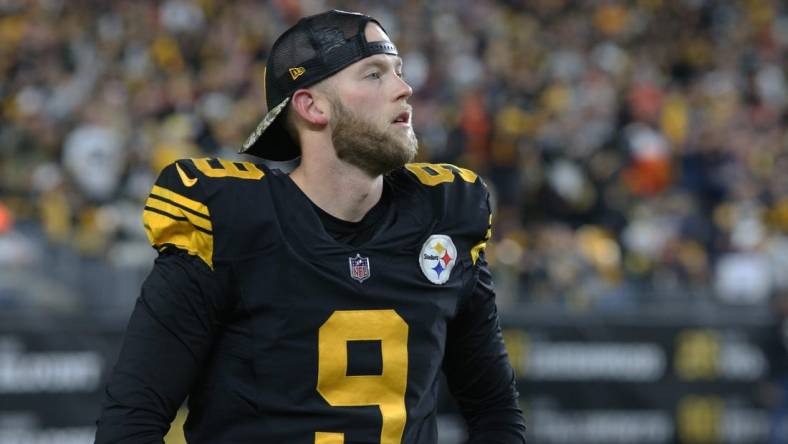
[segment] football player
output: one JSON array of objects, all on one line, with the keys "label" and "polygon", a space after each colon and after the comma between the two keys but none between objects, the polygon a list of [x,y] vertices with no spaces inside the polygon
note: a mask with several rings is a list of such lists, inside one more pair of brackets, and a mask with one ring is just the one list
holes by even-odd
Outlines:
[{"label": "football player", "polygon": [[269,160],[301,159],[290,175],[260,164],[211,158],[178,160],[164,169],[152,189],[142,214],[148,237],[159,253],[131,317],[120,355],[107,386],[96,436],[96,443],[160,443],[183,400],[188,397],[189,415],[183,428],[189,443],[386,444],[437,442],[436,407],[441,370],[467,423],[470,443],[523,443],[525,429],[513,372],[501,337],[493,287],[484,252],[490,233],[491,214],[488,191],[476,173],[450,165],[409,163],[418,149],[408,100],[413,92],[402,76],[402,61],[382,25],[369,16],[335,10],[302,19],[276,40],[267,63],[265,86],[269,111],[244,145],[243,151]]}]

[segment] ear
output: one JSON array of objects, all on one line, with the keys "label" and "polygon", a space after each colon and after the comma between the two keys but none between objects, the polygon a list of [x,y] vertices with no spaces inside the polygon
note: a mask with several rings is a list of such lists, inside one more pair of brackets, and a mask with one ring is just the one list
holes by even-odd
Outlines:
[{"label": "ear", "polygon": [[327,102],[318,98],[313,90],[307,89],[300,89],[295,92],[291,98],[290,105],[297,114],[304,120],[310,124],[322,126],[328,124]]}]

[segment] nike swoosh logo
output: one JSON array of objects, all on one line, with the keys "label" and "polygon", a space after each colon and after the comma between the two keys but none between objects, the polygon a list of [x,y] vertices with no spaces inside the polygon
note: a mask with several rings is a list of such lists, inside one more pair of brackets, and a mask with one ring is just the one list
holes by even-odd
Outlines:
[{"label": "nike swoosh logo", "polygon": [[197,183],[198,179],[197,177],[193,178],[189,178],[181,168],[179,164],[176,163],[176,169],[185,187],[191,187]]}]

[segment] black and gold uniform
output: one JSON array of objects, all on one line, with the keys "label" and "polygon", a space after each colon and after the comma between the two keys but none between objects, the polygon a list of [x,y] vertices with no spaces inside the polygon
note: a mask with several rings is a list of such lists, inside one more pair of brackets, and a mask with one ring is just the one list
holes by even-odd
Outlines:
[{"label": "black and gold uniform", "polygon": [[388,444],[437,442],[436,409],[439,374],[442,370],[468,424],[471,443],[522,443],[524,427],[512,370],[501,339],[490,274],[483,257],[491,220],[487,189],[473,172],[445,164],[411,164],[384,177],[383,198],[360,222],[350,223],[335,219],[312,204],[286,174],[261,165],[217,159],[189,159],[176,162],[163,170],[146,203],[143,219],[151,244],[161,252],[132,313],[122,351],[108,384],[96,441],[100,443],[160,443],[182,401],[188,396],[189,415],[184,429],[189,443]]}]

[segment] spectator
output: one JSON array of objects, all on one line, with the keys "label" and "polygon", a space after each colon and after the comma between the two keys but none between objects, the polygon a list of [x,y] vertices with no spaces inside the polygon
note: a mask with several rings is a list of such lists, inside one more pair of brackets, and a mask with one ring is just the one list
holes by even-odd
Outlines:
[{"label": "spectator", "polygon": [[[403,53],[407,77],[415,87],[413,100],[430,118],[415,116],[414,123],[422,141],[420,160],[458,163],[482,172],[496,192],[498,208],[493,236],[504,245],[500,271],[517,294],[511,300],[587,307],[616,306],[646,292],[658,298],[681,289],[691,296],[714,287],[724,299],[762,301],[771,290],[788,287],[778,270],[786,261],[788,191],[785,117],[788,95],[784,69],[788,38],[785,28],[788,11],[780,2],[632,2],[390,1],[375,4],[375,14],[384,14]],[[233,156],[264,104],[263,68],[272,39],[297,17],[325,8],[324,1],[222,2],[212,0],[0,2],[0,196],[21,221],[41,222],[52,240],[94,257],[110,256],[114,246],[145,243],[126,220],[131,208],[138,208],[157,171],[171,159],[184,156]],[[331,6],[364,11],[370,4],[351,0],[331,2]],[[741,289],[741,272],[770,284]]]}]

